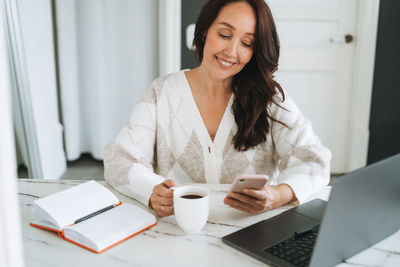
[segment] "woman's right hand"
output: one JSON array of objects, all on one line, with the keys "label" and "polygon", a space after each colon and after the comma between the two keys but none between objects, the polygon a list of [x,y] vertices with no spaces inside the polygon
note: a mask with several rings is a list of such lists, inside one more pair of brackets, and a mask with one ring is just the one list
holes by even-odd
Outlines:
[{"label": "woman's right hand", "polygon": [[154,186],[152,195],[151,196],[149,202],[149,207],[153,208],[157,214],[161,217],[173,215],[174,214],[173,203],[173,190],[169,188],[176,186],[176,184],[173,180],[167,179],[169,180],[166,180],[162,183],[155,186]]}]

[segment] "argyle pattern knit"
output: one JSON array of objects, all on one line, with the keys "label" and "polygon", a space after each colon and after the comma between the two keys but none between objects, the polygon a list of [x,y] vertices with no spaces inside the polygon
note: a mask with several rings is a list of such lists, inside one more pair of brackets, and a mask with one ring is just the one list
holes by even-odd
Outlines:
[{"label": "argyle pattern knit", "polygon": [[285,102],[279,96],[275,96],[280,106],[272,104],[268,107],[271,115],[279,121],[284,122],[287,126],[271,121],[271,128],[264,143],[243,152],[236,151],[231,141],[237,130],[232,110],[233,94],[228,104],[214,139],[211,139],[197,107],[184,71],[157,78],[151,85],[139,103],[135,106],[128,123],[121,129],[114,142],[106,146],[104,161],[106,181],[118,191],[147,205],[154,186],[170,178],[179,184],[190,183],[231,183],[236,176],[242,174],[264,174],[268,176],[270,185],[285,183],[291,187],[300,203],[329,183],[331,153],[321,143],[318,137],[314,134],[310,121],[303,116],[289,95],[285,92]]}]

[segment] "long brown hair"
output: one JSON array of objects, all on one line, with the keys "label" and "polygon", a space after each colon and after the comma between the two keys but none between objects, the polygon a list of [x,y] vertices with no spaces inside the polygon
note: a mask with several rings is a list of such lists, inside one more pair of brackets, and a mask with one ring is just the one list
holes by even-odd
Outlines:
[{"label": "long brown hair", "polygon": [[285,124],[276,120],[269,112],[268,107],[272,102],[279,106],[275,101],[273,96],[279,93],[282,95],[282,102],[285,98],[283,90],[279,84],[273,78],[273,73],[277,70],[278,64],[280,45],[274,21],[270,10],[264,0],[210,0],[203,7],[197,20],[195,30],[193,44],[195,48],[194,52],[198,60],[201,62],[203,58],[203,52],[205,41],[204,35],[217,17],[221,9],[228,4],[232,2],[246,2],[253,8],[256,15],[256,28],[253,55],[251,59],[241,71],[233,77],[232,88],[234,95],[234,100],[232,108],[238,130],[233,139],[233,143],[236,150],[241,151],[245,151],[249,149],[265,142],[271,126],[270,120]]}]

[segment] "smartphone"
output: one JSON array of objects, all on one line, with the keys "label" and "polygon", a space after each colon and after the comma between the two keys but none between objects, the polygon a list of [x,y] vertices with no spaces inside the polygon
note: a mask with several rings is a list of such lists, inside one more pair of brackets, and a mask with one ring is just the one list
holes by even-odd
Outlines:
[{"label": "smartphone", "polygon": [[241,175],[237,176],[233,182],[231,187],[228,192],[228,194],[232,192],[236,192],[241,193],[244,188],[247,188],[260,189],[266,184],[268,180],[268,176],[264,175],[259,175],[256,174],[252,175]]}]

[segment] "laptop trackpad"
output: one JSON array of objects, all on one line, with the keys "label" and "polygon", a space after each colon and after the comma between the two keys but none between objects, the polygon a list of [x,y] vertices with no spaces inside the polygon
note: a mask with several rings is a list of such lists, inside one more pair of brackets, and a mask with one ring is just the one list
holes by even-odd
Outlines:
[{"label": "laptop trackpad", "polygon": [[292,235],[297,231],[301,231],[305,229],[313,227],[319,224],[321,222],[310,217],[304,215],[295,211],[292,212],[289,212],[284,214],[284,216],[279,216],[275,218],[273,218],[271,223],[272,229],[281,233],[285,235]]}]

